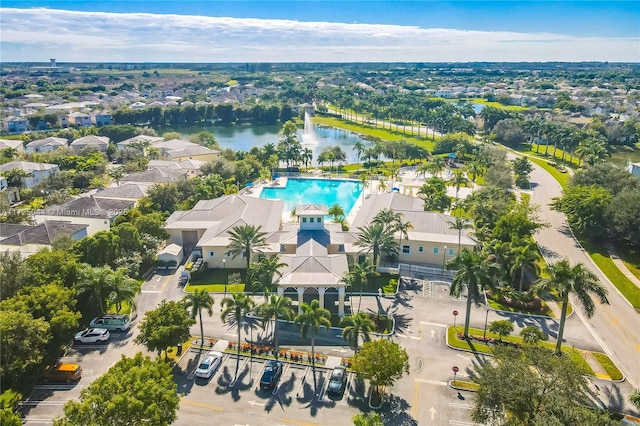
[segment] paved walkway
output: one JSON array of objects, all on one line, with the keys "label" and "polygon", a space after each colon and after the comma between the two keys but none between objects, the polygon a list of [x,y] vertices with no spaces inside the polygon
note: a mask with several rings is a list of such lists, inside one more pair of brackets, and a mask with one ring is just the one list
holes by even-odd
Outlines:
[{"label": "paved walkway", "polygon": [[640,280],[628,269],[626,265],[618,256],[613,246],[607,246],[607,250],[611,259],[616,266],[623,274],[627,278],[633,283],[640,289]]}]

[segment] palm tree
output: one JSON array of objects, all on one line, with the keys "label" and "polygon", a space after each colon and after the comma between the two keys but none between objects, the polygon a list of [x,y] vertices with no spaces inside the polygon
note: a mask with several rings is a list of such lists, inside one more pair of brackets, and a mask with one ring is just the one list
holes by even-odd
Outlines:
[{"label": "palm tree", "polygon": [[[409,238],[408,231],[414,228],[411,222],[409,221],[404,222],[400,219],[395,225],[395,229],[399,232],[399,253],[401,252],[402,248],[402,239],[403,237],[408,240]],[[402,215],[401,212],[400,215]]]},{"label": "palm tree", "polygon": [[388,229],[395,229],[395,226],[401,219],[402,214],[393,210],[392,208],[384,208],[378,212],[372,220],[372,223],[384,225],[383,226]]},{"label": "palm tree", "polygon": [[278,324],[279,318],[283,318],[289,320],[294,317],[294,312],[292,308],[292,302],[290,298],[280,295],[271,295],[268,301],[263,304],[258,308],[263,317],[263,324],[272,319],[274,320],[273,336],[275,356],[276,360],[278,359],[279,350],[278,339]]},{"label": "palm tree", "polygon": [[538,280],[534,287],[536,292],[540,292],[557,291],[559,297],[562,301],[561,317],[558,332],[556,347],[556,352],[561,353],[562,340],[569,301],[569,294],[575,294],[587,317],[590,318],[594,315],[596,306],[591,296],[593,293],[604,304],[609,304],[607,297],[607,290],[600,283],[596,276],[591,272],[581,263],[571,266],[567,258],[548,266],[547,270],[549,277]]},{"label": "palm tree", "polygon": [[116,312],[119,313],[122,308],[122,302],[128,302],[132,308],[135,308],[135,296],[139,294],[141,290],[141,285],[139,281],[129,277],[126,268],[119,268],[118,270],[114,271],[108,279],[109,285],[111,292],[108,298],[108,305],[115,304]]},{"label": "palm tree", "polygon": [[373,266],[377,267],[378,263],[378,259],[381,254],[388,255],[397,255],[398,251],[398,246],[394,239],[393,231],[381,224],[373,223],[370,225],[358,228],[359,232],[358,238],[356,244],[364,249],[361,250],[373,254]]},{"label": "palm tree", "polygon": [[458,199],[458,195],[460,187],[464,185],[466,187],[468,180],[464,175],[463,173],[454,173],[449,182],[450,183],[456,188],[456,200]]},{"label": "palm tree", "polygon": [[464,336],[468,340],[471,308],[472,300],[477,305],[481,303],[482,295],[486,289],[494,287],[493,279],[498,275],[498,269],[495,264],[490,263],[479,254],[471,251],[465,248],[455,257],[446,264],[446,268],[456,270],[451,286],[450,291],[451,296],[459,297],[466,288],[467,292],[466,317],[465,319]]},{"label": "palm tree", "polygon": [[357,354],[359,350],[359,341],[361,335],[363,342],[370,341],[370,334],[375,328],[375,323],[365,312],[360,312],[355,315],[342,317],[340,324],[343,328],[342,337]]},{"label": "palm tree", "polygon": [[259,289],[263,294],[266,303],[268,295],[274,286],[274,277],[280,278],[283,274],[278,270],[289,265],[280,261],[280,257],[276,254],[270,258],[265,256],[260,258],[259,262],[252,262],[247,274],[248,280],[254,288],[254,293],[257,293]]},{"label": "palm tree", "polygon": [[358,177],[360,182],[362,186],[362,191],[363,201],[365,197],[366,188],[370,185],[370,176],[368,172],[363,172],[365,173],[361,173]]},{"label": "palm tree", "polygon": [[346,216],[343,208],[337,203],[336,203],[332,205],[331,205],[328,211],[328,214],[332,216],[334,222],[336,222],[338,218]]},{"label": "palm tree", "polygon": [[457,252],[460,253],[461,247],[461,234],[463,230],[468,229],[473,229],[472,222],[468,219],[456,216],[453,221],[447,221],[450,226],[450,229],[457,230],[458,232],[458,248]]},{"label": "palm tree", "polygon": [[484,169],[482,165],[475,161],[473,161],[469,163],[465,166],[467,173],[474,184],[478,176],[479,177],[483,175]]},{"label": "palm tree", "polygon": [[302,303],[301,308],[301,312],[294,319],[295,324],[300,326],[303,339],[306,339],[309,332],[311,333],[312,361],[312,366],[314,381],[314,391],[317,395],[317,388],[315,366],[315,336],[322,325],[327,329],[331,326],[330,317],[330,313],[327,309],[319,307],[319,300],[313,299],[310,304]]},{"label": "palm tree", "polygon": [[371,275],[376,275],[378,274],[375,269],[375,266],[369,263],[367,258],[361,263],[356,263],[352,265],[352,269],[349,273],[353,278],[353,284],[358,283],[360,291],[360,296],[358,308],[357,312],[360,312],[362,297],[363,286],[368,282],[368,277]]},{"label": "palm tree", "polygon": [[523,241],[523,244],[515,245],[512,244],[511,256],[511,272],[514,276],[519,271],[520,275],[519,280],[519,292],[523,292],[523,286],[526,269],[536,270],[538,268],[537,263],[539,256],[537,247],[532,241]]},{"label": "palm tree", "polygon": [[354,144],[352,149],[357,152],[358,162],[361,162],[362,158],[362,154],[366,148],[363,142],[359,141],[356,141]]},{"label": "palm tree", "polygon": [[87,295],[89,300],[93,300],[96,305],[99,306],[101,315],[105,313],[108,299],[112,292],[111,279],[113,271],[109,266],[97,267],[92,267],[86,264],[86,267],[80,269],[80,274],[74,286],[78,295]]},{"label": "palm tree", "polygon": [[204,344],[204,336],[202,314],[203,310],[207,312],[209,316],[213,316],[213,311],[212,307],[214,303],[214,300],[208,292],[204,289],[196,289],[193,293],[187,295],[184,299],[187,309],[191,308],[191,316],[194,320],[198,316],[201,334],[201,348]]},{"label": "palm tree", "polygon": [[265,237],[267,233],[260,231],[262,226],[246,225],[241,225],[232,228],[229,232],[229,243],[227,246],[228,250],[225,255],[230,255],[234,258],[241,254],[246,260],[247,271],[249,269],[252,252],[261,252],[267,245]]},{"label": "palm tree", "polygon": [[245,316],[254,310],[255,304],[251,297],[242,293],[236,293],[232,292],[230,297],[224,298],[222,301],[223,310],[221,314],[221,320],[231,326],[235,326],[237,328],[238,336],[238,353],[235,372],[237,378],[240,356],[241,332],[241,324]]}]

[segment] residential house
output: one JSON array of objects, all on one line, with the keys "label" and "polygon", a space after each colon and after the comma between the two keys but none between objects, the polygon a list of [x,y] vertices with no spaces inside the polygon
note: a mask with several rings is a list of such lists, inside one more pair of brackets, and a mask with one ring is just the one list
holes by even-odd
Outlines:
[{"label": "residential house", "polygon": [[199,174],[199,169],[208,162],[196,160],[188,159],[180,161],[160,160],[150,160],[147,166],[148,169],[157,168],[171,168],[183,170],[187,170],[188,177],[194,177]]},{"label": "residential house", "polygon": [[108,137],[104,136],[89,135],[89,136],[82,137],[71,142],[70,147],[77,152],[80,152],[90,147],[94,147],[101,151],[105,152],[107,149],[110,141]]},{"label": "residential house", "polygon": [[[391,209],[402,214],[402,219],[411,223],[413,228],[407,231],[409,238],[402,238],[398,262],[437,267],[442,267],[443,263],[454,257],[459,252],[458,247],[462,248],[474,249],[477,243],[465,229],[459,235],[457,230],[450,229],[455,218],[448,215],[423,210],[423,200],[394,192],[380,194],[375,194],[365,199],[352,222],[351,229],[355,229],[369,225],[380,210]],[[395,236],[395,240],[400,240],[401,235],[398,231]]]},{"label": "residential house", "polygon": [[47,220],[61,220],[70,221],[75,224],[88,224],[87,235],[91,236],[100,231],[104,230],[108,230],[117,217],[135,205],[135,201],[118,199],[102,198],[96,197],[92,195],[78,198],[67,202],[61,205],[49,207],[43,210],[41,214],[35,216],[36,222],[41,223]]},{"label": "residential house", "polygon": [[16,116],[8,116],[2,120],[2,130],[10,134],[18,134],[25,133],[28,129],[28,120],[22,117]]},{"label": "residential house", "polygon": [[135,182],[127,182],[121,185],[98,190],[93,196],[97,198],[106,198],[122,200],[132,200],[137,202],[140,198],[146,195],[152,184],[139,183]]},{"label": "residential house", "polygon": [[25,151],[23,141],[19,140],[0,139],[0,150],[7,149],[12,148],[10,149],[14,149],[19,153],[24,153]]},{"label": "residential house", "polygon": [[26,145],[26,152],[29,153],[50,152],[62,147],[66,147],[68,143],[67,139],[63,138],[51,137],[47,137],[49,138],[35,140],[31,142]]},{"label": "residential house", "polygon": [[150,184],[159,183],[174,182],[180,179],[186,179],[189,171],[172,168],[154,168],[141,172],[133,173],[120,178],[120,182],[130,182]]},{"label": "residential house", "polygon": [[134,102],[128,107],[133,110],[140,110],[146,108],[146,104],[143,102]]},{"label": "residential house", "polygon": [[86,236],[88,225],[84,224],[76,224],[69,221],[51,220],[46,220],[41,223],[36,225],[8,224],[0,223],[0,251],[11,250],[13,251],[18,250],[24,258],[34,253],[43,248],[50,247],[56,239],[64,236],[68,236],[75,240],[80,240]]},{"label": "residential house", "polygon": [[85,113],[79,112],[74,112],[68,115],[69,123],[77,128],[87,128],[92,126],[92,120],[90,115]]},{"label": "residential house", "polygon": [[174,161],[180,161],[190,159],[208,162],[219,156],[220,152],[216,150],[212,150],[206,147],[190,142],[178,139],[173,139],[173,140],[157,142],[152,143],[152,146],[159,150],[161,154]]},{"label": "residential house", "polygon": [[128,147],[133,147],[141,150],[145,147],[151,145],[155,143],[164,141],[164,138],[160,137],[144,135],[138,135],[131,138],[116,143],[117,149],[122,150]]},{"label": "residential house", "polygon": [[91,121],[94,125],[99,127],[112,124],[112,117],[110,113],[102,111],[103,112],[96,112],[92,114],[91,115]]},{"label": "residential house", "polygon": [[22,178],[22,188],[31,189],[46,178],[59,171],[58,165],[54,164],[19,161],[12,161],[1,165],[0,166],[0,173],[10,172],[12,170],[17,169],[21,170],[27,174],[27,176]]}]

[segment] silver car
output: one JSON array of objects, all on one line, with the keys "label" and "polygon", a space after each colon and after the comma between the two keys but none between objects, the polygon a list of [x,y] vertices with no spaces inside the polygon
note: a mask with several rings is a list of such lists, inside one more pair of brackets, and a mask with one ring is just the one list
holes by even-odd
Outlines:
[{"label": "silver car", "polygon": [[109,339],[110,335],[109,331],[107,329],[99,328],[90,328],[77,333],[74,338],[75,342],[80,343],[92,343],[105,342]]},{"label": "silver car", "polygon": [[220,352],[212,351],[207,353],[207,354],[198,367],[195,372],[195,376],[201,378],[210,378],[215,371],[221,363],[222,358],[222,354]]}]

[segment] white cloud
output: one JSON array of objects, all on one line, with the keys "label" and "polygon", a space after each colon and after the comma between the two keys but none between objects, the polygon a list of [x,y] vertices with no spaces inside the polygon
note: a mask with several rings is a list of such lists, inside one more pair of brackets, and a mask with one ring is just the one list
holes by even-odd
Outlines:
[{"label": "white cloud", "polygon": [[6,9],[0,9],[0,54],[3,61],[44,61],[53,56],[61,62],[256,62],[364,62],[521,61],[640,61],[640,41],[636,38],[576,37],[558,34],[473,31],[409,26],[358,24],[216,17],[130,13],[125,14],[37,9]]}]

